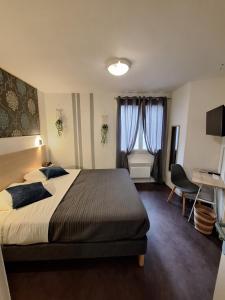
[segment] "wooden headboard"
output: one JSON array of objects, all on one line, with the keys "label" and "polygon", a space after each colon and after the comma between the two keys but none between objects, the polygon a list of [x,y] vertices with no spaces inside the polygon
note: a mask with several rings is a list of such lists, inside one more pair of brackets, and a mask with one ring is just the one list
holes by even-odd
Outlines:
[{"label": "wooden headboard", "polygon": [[27,173],[37,168],[41,167],[43,162],[46,161],[46,155],[45,146],[31,148],[26,150],[11,153],[2,155],[0,155],[0,191],[7,187],[10,184],[14,182],[23,182],[23,176]]}]

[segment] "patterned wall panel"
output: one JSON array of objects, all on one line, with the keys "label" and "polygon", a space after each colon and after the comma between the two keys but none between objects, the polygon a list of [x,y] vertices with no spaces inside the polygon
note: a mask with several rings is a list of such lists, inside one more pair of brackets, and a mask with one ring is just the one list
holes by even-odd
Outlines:
[{"label": "patterned wall panel", "polygon": [[8,137],[36,135],[40,134],[40,126],[39,117],[38,102],[37,89],[31,86],[0,68],[0,138]]}]

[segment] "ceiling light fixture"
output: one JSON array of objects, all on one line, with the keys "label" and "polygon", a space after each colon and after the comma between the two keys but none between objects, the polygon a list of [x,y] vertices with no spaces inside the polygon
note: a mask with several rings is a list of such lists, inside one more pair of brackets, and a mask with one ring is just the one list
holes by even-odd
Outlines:
[{"label": "ceiling light fixture", "polygon": [[109,72],[110,73],[115,76],[121,76],[127,73],[131,66],[131,62],[129,60],[125,59],[122,59],[116,58],[112,60],[107,64],[107,68]]}]

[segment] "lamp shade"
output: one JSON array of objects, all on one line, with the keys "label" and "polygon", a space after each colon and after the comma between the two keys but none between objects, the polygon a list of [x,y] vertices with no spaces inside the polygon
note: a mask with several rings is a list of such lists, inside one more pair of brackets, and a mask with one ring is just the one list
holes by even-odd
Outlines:
[{"label": "lamp shade", "polygon": [[121,76],[127,73],[130,68],[131,64],[129,60],[125,59],[122,59],[116,58],[112,60],[107,64],[107,68],[109,72],[109,73],[115,76]]}]

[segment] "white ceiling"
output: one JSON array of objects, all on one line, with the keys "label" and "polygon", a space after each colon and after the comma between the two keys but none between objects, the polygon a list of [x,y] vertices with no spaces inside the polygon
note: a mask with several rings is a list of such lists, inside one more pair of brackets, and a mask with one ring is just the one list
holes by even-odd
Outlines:
[{"label": "white ceiling", "polygon": [[[134,92],[167,91],[188,81],[209,77],[225,75],[224,71],[219,71],[219,65],[225,62],[225,0],[96,0],[4,0],[0,0],[0,66],[42,90],[48,92],[72,92],[101,90],[115,92],[136,91]],[[132,61],[132,68],[125,76],[118,78],[111,75],[105,70],[105,63],[109,58],[114,56],[127,58]]]}]

